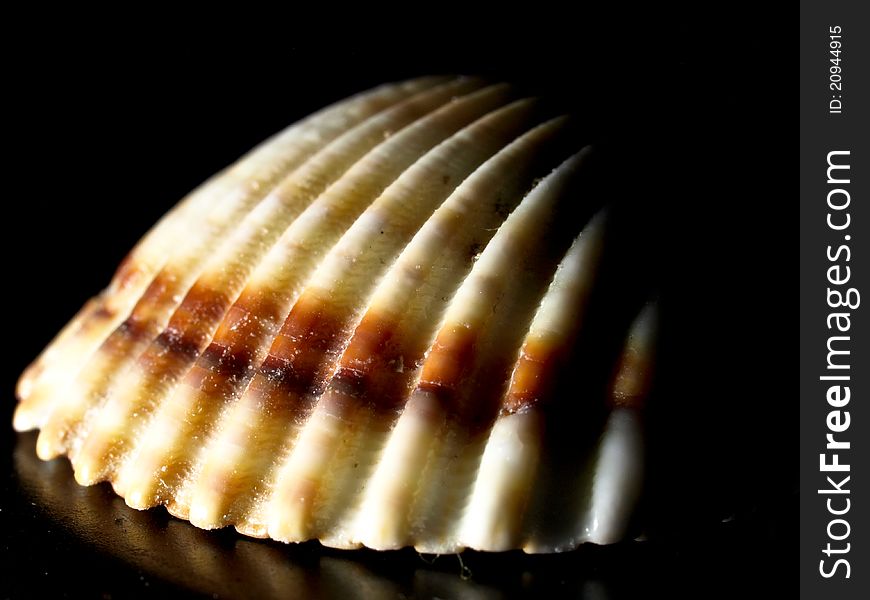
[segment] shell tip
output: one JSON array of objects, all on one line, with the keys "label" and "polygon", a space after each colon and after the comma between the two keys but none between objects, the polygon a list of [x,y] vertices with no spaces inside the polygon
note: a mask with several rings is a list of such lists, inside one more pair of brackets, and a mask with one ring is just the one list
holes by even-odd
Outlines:
[{"label": "shell tip", "polygon": [[44,429],[37,438],[36,449],[37,456],[42,460],[46,461],[51,460],[59,456],[63,452],[54,438],[46,435]]},{"label": "shell tip", "polygon": [[219,520],[214,513],[212,506],[203,502],[192,502],[189,509],[188,520],[197,527],[204,529],[214,529]]},{"label": "shell tip", "polygon": [[36,423],[34,422],[33,415],[22,405],[20,403],[14,412],[13,419],[13,428],[17,431],[21,432],[30,430],[36,428]]},{"label": "shell tip", "polygon": [[155,503],[153,495],[150,490],[140,487],[132,486],[114,485],[116,493],[124,497],[126,504],[130,507],[137,510],[144,510],[152,507]]},{"label": "shell tip", "polygon": [[74,476],[76,480],[80,485],[87,486],[93,485],[99,482],[103,479],[101,470],[97,464],[87,460],[80,460],[73,464],[74,470]]}]

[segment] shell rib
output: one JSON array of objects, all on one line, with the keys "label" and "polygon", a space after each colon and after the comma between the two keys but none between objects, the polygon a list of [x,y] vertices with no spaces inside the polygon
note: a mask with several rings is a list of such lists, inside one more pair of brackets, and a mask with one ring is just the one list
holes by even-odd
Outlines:
[{"label": "shell rib", "polygon": [[[609,218],[585,183],[592,149],[577,147],[575,126],[568,118],[549,114],[536,99],[518,98],[511,87],[470,78],[427,78],[386,86],[355,96],[293,125],[190,194],[134,248],[104,293],[88,303],[20,378],[14,425],[19,430],[40,428],[36,453],[45,460],[66,453],[81,484],[109,481],[130,506],[142,509],[158,505],[202,528],[234,526],[242,533],[290,542],[318,539],[330,547],[415,548],[425,552],[454,552],[466,548],[547,552],[571,549],[586,540],[604,544],[625,537],[639,493],[643,467],[640,416],[649,387],[655,311],[651,304],[637,317],[605,393],[583,397],[563,384],[595,285]],[[559,406],[584,402],[601,408],[600,440],[564,451],[549,431]],[[565,496],[556,511],[547,500],[551,495]]]}]

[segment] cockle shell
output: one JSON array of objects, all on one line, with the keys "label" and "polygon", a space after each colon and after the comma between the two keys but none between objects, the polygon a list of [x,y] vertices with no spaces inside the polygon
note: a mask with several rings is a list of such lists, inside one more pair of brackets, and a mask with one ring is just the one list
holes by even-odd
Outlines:
[{"label": "cockle shell", "polygon": [[[583,197],[590,149],[575,147],[572,121],[547,115],[540,102],[473,78],[425,78],[374,89],[332,106],[288,128],[189,195],[151,230],[121,265],[109,287],[83,308],[20,379],[14,425],[17,430],[40,428],[36,451],[43,460],[67,454],[82,485],[108,480],[133,508],[160,506],[204,529],[233,525],[242,533],[289,542],[317,539],[329,547],[390,549],[411,545],[424,552],[455,552],[465,548],[546,552],[570,549],[585,541],[612,542],[625,536],[642,480],[640,412],[649,384],[655,309],[647,306],[629,330],[625,347],[613,364],[606,392],[584,395],[564,383],[595,281],[608,216],[596,197]],[[553,440],[553,415],[565,404],[585,403],[601,408],[596,441]]]}]

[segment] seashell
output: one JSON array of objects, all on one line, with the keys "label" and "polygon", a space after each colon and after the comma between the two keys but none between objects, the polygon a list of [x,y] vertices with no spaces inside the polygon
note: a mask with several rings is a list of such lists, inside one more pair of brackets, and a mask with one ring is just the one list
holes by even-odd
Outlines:
[{"label": "seashell", "polygon": [[[13,426],[19,430],[40,428],[36,451],[43,460],[66,454],[81,485],[107,481],[135,509],[164,505],[171,513],[207,530],[231,525],[244,534],[290,542],[317,539],[329,547],[386,549],[413,546],[423,552],[446,553],[468,548],[536,552],[566,551],[585,541],[605,543],[625,538],[640,493],[643,465],[641,414],[650,383],[656,307],[647,305],[629,328],[611,334],[627,340],[597,394],[571,386],[572,353],[583,331],[585,309],[596,285],[609,215],[586,185],[592,150],[576,145],[577,131],[570,118],[551,115],[539,100],[519,97],[511,87],[470,78],[425,78],[380,87],[334,105],[290,127],[193,192],[161,220],[130,253],[105,291],[91,300],[22,376]],[[563,405],[589,406],[585,427],[597,430],[591,441],[581,441],[557,421]]]}]

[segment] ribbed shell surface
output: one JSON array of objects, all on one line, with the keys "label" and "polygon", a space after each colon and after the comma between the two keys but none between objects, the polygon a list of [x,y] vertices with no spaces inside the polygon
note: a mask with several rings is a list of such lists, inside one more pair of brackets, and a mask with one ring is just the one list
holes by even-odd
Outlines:
[{"label": "ribbed shell surface", "polygon": [[[105,291],[89,302],[24,374],[19,382],[15,429],[40,429],[36,451],[43,460],[67,454],[80,484],[108,481],[132,508],[160,506],[202,528],[233,526],[244,534],[290,542],[317,539],[329,547],[416,548],[424,552],[523,549],[531,553],[568,550],[587,540],[603,544],[625,537],[644,475],[640,412],[648,389],[656,316],[652,304],[639,313],[612,368],[606,393],[589,396],[565,385],[571,349],[583,330],[585,307],[594,287],[608,219],[603,201],[583,187],[592,149],[574,143],[576,124],[504,85],[470,78],[427,78],[379,87],[336,104],[286,129],[195,190],[157,224],[131,252]],[[561,403],[591,403],[601,408],[600,432],[592,444],[549,438],[548,409]]]}]

